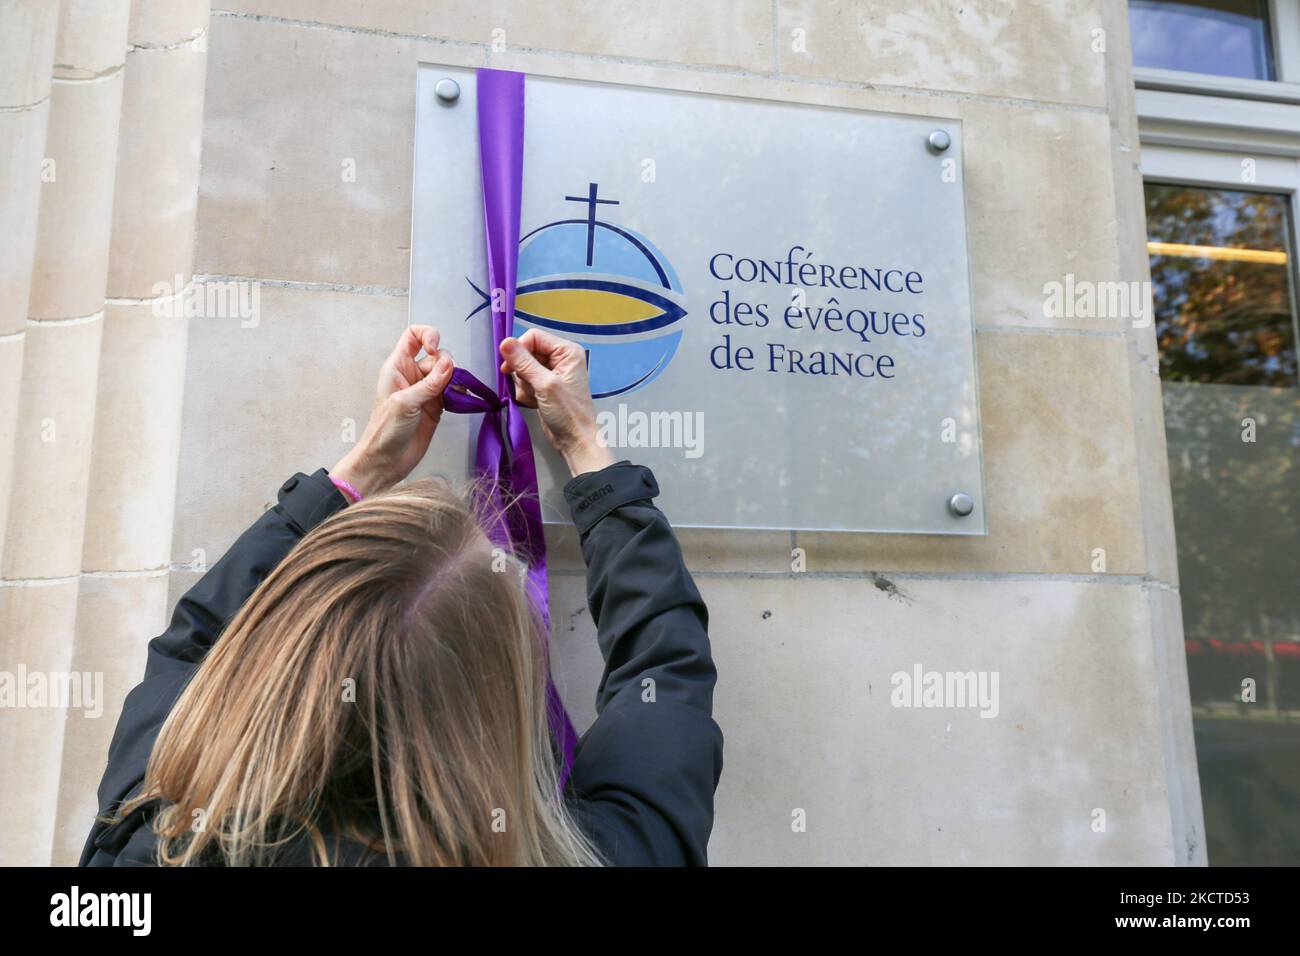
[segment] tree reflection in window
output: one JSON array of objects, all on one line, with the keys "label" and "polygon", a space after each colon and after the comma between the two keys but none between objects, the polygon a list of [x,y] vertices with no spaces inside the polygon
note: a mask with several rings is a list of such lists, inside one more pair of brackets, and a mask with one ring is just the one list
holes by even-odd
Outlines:
[{"label": "tree reflection in window", "polygon": [[1248,385],[1296,385],[1297,365],[1292,283],[1293,267],[1288,249],[1290,230],[1287,197],[1268,193],[1205,189],[1192,186],[1147,184],[1146,195],[1149,246],[1162,379],[1166,381]]}]

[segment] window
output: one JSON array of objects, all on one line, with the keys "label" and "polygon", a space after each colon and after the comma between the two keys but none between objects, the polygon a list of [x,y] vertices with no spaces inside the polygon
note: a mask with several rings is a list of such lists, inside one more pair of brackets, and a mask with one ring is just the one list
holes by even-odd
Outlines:
[{"label": "window", "polygon": [[[1297,377],[1294,194],[1149,181],[1146,187],[1148,233],[1190,693],[1210,865],[1300,864],[1300,683],[1300,381]],[[1185,170],[1188,156],[1154,149],[1149,166]]]},{"label": "window", "polygon": [[1148,237],[1162,379],[1169,382],[1248,385],[1294,386],[1298,384],[1291,259],[1287,241],[1292,232],[1286,195],[1148,183],[1146,190]]},{"label": "window", "polygon": [[1129,7],[1134,66],[1262,80],[1276,80],[1272,54],[1267,0],[1130,0]]}]

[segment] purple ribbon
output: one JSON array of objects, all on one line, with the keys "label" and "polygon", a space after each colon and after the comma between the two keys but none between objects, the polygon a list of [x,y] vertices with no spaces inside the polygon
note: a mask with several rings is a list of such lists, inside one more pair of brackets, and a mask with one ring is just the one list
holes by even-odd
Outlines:
[{"label": "purple ribbon", "polygon": [[[481,485],[488,537],[495,544],[511,551],[528,563],[527,588],[542,620],[544,641],[550,630],[546,550],[533,449],[527,424],[516,401],[511,380],[497,365],[495,392],[464,368],[456,367],[442,400],[446,411],[483,414],[476,441],[475,473],[486,480]],[[493,339],[493,355],[499,358],[499,345],[511,332],[515,310],[522,187],[524,119],[524,73],[480,68],[477,72],[478,125]],[[549,672],[547,663],[546,701],[549,724],[561,755],[560,784],[563,788],[573,762],[576,733]]]}]

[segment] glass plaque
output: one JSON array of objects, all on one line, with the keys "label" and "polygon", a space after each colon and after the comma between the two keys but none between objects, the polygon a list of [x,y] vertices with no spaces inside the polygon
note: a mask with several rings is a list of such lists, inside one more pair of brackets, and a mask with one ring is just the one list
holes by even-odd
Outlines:
[{"label": "glass plaque", "polygon": [[[584,345],[602,435],[620,457],[651,466],[660,481],[660,505],[677,526],[984,534],[985,519],[959,122],[531,76],[526,79],[525,160],[515,330],[540,327]],[[419,67],[409,319],[438,327],[457,361],[490,383],[493,376],[473,70],[424,64]],[[469,475],[477,419],[445,415],[437,442],[440,472]],[[546,520],[568,521],[560,490],[568,474],[531,420]]]}]

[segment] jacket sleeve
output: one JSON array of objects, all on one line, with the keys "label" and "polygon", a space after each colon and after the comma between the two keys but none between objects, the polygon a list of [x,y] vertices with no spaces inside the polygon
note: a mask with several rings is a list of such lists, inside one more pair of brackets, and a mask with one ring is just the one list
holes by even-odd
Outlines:
[{"label": "jacket sleeve", "polygon": [[[144,679],[127,696],[109,748],[107,765],[98,792],[99,815],[106,815],[125,799],[139,790],[158,731],[184,687],[225,627],[256,588],[309,530],[346,505],[346,500],[332,484],[324,468],[311,475],[296,474],[279,489],[278,504],[263,513],[218,562],[179,600],[167,630],[149,643]],[[80,865],[110,865],[142,821],[138,815],[112,827],[96,819],[83,851]]]},{"label": "jacket sleeve", "polygon": [[611,865],[707,865],[707,845],[713,822],[713,798],[722,767],[722,733],[712,717],[712,698],[716,677],[707,631],[707,609],[686,567],[666,516],[650,501],[659,491],[651,470],[625,461],[573,479],[565,488],[588,568],[587,595],[605,665],[596,700],[598,717],[579,742],[569,783],[573,812]]}]

